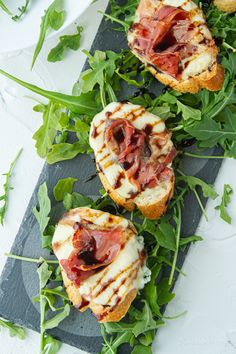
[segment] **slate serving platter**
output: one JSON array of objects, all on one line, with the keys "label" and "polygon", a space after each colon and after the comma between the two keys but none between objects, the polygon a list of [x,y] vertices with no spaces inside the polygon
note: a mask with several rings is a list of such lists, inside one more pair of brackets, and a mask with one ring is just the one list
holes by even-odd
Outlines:
[{"label": "slate serving platter", "polygon": [[[59,179],[67,177],[75,177],[80,179],[75,188],[78,192],[94,197],[98,196],[101,185],[98,177],[91,180],[88,179],[96,173],[93,156],[80,155],[72,160],[58,163],[51,165],[45,164],[25,214],[11,251],[14,254],[38,258],[42,256],[48,259],[53,257],[46,251],[41,249],[39,230],[36,220],[32,213],[32,209],[37,203],[37,193],[39,185],[46,181],[52,205],[52,220],[56,223],[64,211],[53,198],[53,188]],[[8,259],[0,279],[0,316],[28,328],[39,331],[40,316],[38,304],[33,303],[31,299],[38,294],[38,278],[35,264]],[[52,335],[64,342],[91,353],[97,353],[101,348],[102,341],[99,326],[90,311],[83,313],[72,310],[71,315],[56,329],[51,331]],[[90,52],[97,49],[118,51],[127,48],[126,37],[120,32],[114,31],[110,23],[103,19]],[[186,157],[183,161],[182,169],[189,175],[195,175],[213,185],[221,165],[221,160],[209,160],[193,159]],[[194,234],[201,218],[201,211],[194,195],[188,195],[185,200],[185,204],[183,212],[182,235],[188,236]],[[126,99],[135,92],[124,86],[120,99]],[[157,82],[151,89],[156,94],[162,91],[163,86]],[[187,248],[184,253],[180,253],[178,259],[178,266],[181,267],[187,252]],[[220,151],[216,148],[205,152],[216,156]],[[122,354],[129,353],[129,348],[122,349]],[[191,146],[188,151],[194,152],[196,148]],[[205,206],[206,200],[202,199]],[[88,68],[86,64],[84,69]]]}]

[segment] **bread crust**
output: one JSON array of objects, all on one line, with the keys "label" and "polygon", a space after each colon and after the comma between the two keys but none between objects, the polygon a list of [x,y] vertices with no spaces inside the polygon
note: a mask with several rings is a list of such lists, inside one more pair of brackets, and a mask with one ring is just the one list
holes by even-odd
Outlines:
[{"label": "bread crust", "polygon": [[102,172],[98,172],[99,176],[104,187],[107,192],[111,198],[117,204],[123,206],[126,210],[131,211],[135,210],[134,209],[136,205],[144,216],[152,220],[154,220],[162,216],[165,212],[168,206],[168,201],[172,198],[174,190],[174,177],[170,180],[170,184],[168,189],[161,199],[152,204],[145,204],[135,203],[134,199],[127,199],[120,196],[118,192],[112,188],[104,174]]},{"label": "bread crust", "polygon": [[[210,70],[205,71],[199,75],[188,79],[183,81],[178,81],[168,75],[163,73],[159,73],[153,66],[147,65],[147,67],[154,77],[165,85],[169,86],[177,91],[184,93],[190,93],[194,94],[198,92],[203,88],[207,89],[211,91],[219,91],[222,87],[224,80],[224,70],[222,66],[216,63]],[[133,53],[138,57],[140,56]]]},{"label": "bread crust", "polygon": [[234,0],[214,0],[214,4],[219,10],[230,13],[236,12],[236,1]]},{"label": "bread crust", "polygon": [[[138,289],[133,289],[125,296],[124,300],[117,305],[108,309],[104,306],[95,304],[92,301],[87,305],[80,309],[81,313],[90,308],[91,310],[98,319],[98,322],[102,323],[109,322],[117,322],[121,320],[126,314],[131,304],[137,295]],[[75,286],[73,282],[67,276],[63,268],[61,266],[61,271],[64,283],[69,299],[72,303],[75,308],[79,308],[81,304],[82,300],[79,290],[79,288]]]}]

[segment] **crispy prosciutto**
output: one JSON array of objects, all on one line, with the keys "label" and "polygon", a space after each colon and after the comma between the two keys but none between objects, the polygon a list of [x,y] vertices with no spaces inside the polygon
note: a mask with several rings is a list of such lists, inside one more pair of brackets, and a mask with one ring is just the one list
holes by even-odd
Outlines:
[{"label": "crispy prosciutto", "polygon": [[140,21],[134,24],[133,30],[136,32],[136,42],[135,40],[136,50],[150,62],[160,70],[167,73],[177,79],[182,70],[181,65],[181,60],[193,54],[196,49],[194,45],[189,45],[189,40],[194,32],[194,27],[189,17],[189,13],[181,8],[177,8],[172,6],[162,5],[150,16],[141,13]]},{"label": "crispy prosciutto", "polygon": [[122,228],[116,228],[107,230],[103,229],[100,230],[92,229],[87,225],[76,223],[74,227],[76,229],[73,236],[72,243],[74,249],[68,259],[62,259],[61,264],[66,272],[68,278],[74,281],[76,285],[78,285],[92,275],[96,273],[99,269],[112,262],[118,254],[122,245]]},{"label": "crispy prosciutto", "polygon": [[139,191],[141,191],[148,187],[152,188],[156,186],[159,182],[169,178],[172,174],[172,170],[168,166],[172,161],[176,155],[176,151],[174,147],[165,155],[155,156],[155,146],[159,150],[160,146],[164,146],[170,138],[171,134],[167,131],[163,132],[155,137],[151,147],[150,143],[149,145],[150,137],[147,131],[151,128],[148,125],[146,130],[140,130],[135,128],[131,122],[126,119],[118,119],[109,121],[106,131],[106,143],[116,156],[119,162],[126,172],[127,177],[137,186]]}]

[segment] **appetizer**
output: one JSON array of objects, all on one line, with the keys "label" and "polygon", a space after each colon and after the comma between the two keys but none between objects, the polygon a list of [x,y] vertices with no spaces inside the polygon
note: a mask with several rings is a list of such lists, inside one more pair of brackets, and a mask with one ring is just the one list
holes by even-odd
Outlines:
[{"label": "appetizer", "polygon": [[236,11],[236,0],[214,0],[214,5],[218,7],[220,10],[225,12],[232,13]]},{"label": "appetizer", "polygon": [[90,144],[94,151],[96,162],[98,172],[102,183],[107,192],[116,203],[131,211],[137,206],[144,216],[151,219],[155,219],[161,216],[165,211],[169,201],[173,194],[174,182],[174,173],[172,167],[172,161],[176,155],[176,151],[171,140],[171,133],[166,129],[165,124],[159,117],[147,111],[144,107],[125,102],[121,103],[111,103],[101,112],[95,116],[92,122],[90,132]]},{"label": "appetizer", "polygon": [[224,70],[217,62],[217,58],[218,50],[206,23],[203,13],[197,5],[192,0],[141,0],[136,12],[134,22],[128,33],[128,39],[129,45],[132,51],[147,67],[150,71],[160,82],[173,88],[177,91],[195,93],[204,88],[212,91],[216,91],[221,89],[224,79]]},{"label": "appetizer", "polygon": [[127,312],[139,289],[143,288],[145,283],[149,280],[150,272],[145,264],[146,260],[146,253],[144,249],[143,238],[137,237],[137,233],[132,223],[125,219],[105,212],[84,207],[71,210],[60,220],[56,228],[52,244],[54,252],[60,262],[64,282],[69,298],[75,307],[81,311],[90,308],[99,322],[115,322],[120,320]]}]

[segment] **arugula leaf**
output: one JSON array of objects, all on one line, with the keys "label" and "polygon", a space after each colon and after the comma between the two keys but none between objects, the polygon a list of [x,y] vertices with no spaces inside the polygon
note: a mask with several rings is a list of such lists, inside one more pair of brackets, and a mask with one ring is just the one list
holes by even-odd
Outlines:
[{"label": "arugula leaf", "polygon": [[0,318],[0,327],[8,329],[9,333],[11,337],[17,337],[22,340],[24,340],[26,337],[26,333],[25,329],[11,322]]},{"label": "arugula leaf", "polygon": [[184,119],[186,120],[190,119],[197,120],[201,120],[201,111],[198,109],[193,108],[186,105],[185,105],[178,100],[177,101],[177,105],[178,109],[177,114],[181,112],[182,112],[183,118]]},{"label": "arugula leaf", "polygon": [[[103,107],[107,106],[107,94],[109,97],[109,90],[112,90],[111,79],[115,72],[116,66],[116,61],[119,59],[120,55],[111,51],[101,52],[103,51],[96,50],[93,57],[88,51],[84,50],[83,52],[87,55],[89,64],[91,68],[85,71],[81,74],[80,81],[80,88],[82,93],[87,93],[91,91],[98,85],[100,94],[100,96]],[[114,92],[111,93],[114,95]]]},{"label": "arugula leaf", "polygon": [[157,287],[156,280],[160,273],[162,266],[161,264],[156,263],[151,269],[151,280],[146,285],[144,290],[145,292],[145,298],[147,301],[152,311],[156,316],[160,316],[161,317],[160,307],[157,300],[158,300],[157,293]]},{"label": "arugula leaf", "polygon": [[49,280],[52,274],[52,270],[49,267],[46,261],[43,261],[39,268],[38,267],[37,271],[39,278],[39,283],[40,289],[43,289],[45,287]]},{"label": "arugula leaf", "polygon": [[10,190],[14,189],[10,186],[10,182],[15,165],[23,150],[21,149],[17,154],[13,161],[10,165],[9,171],[8,172],[4,174],[5,178],[5,182],[3,186],[3,193],[4,194],[0,195],[0,202],[3,203],[1,207],[0,208],[0,222],[2,226],[4,223],[5,215],[7,210],[9,195]]},{"label": "arugula leaf", "polygon": [[[60,347],[60,342],[48,335],[46,331],[49,329],[52,329],[58,326],[65,318],[69,316],[70,310],[70,306],[65,296],[64,292],[60,292],[61,286],[53,289],[45,287],[51,279],[55,269],[48,265],[46,261],[44,261],[39,267],[37,271],[39,277],[40,293],[36,300],[40,302],[40,341],[40,354],[53,353],[51,354],[57,353]],[[53,305],[57,304],[58,298],[63,300],[63,307],[59,307],[57,308]],[[47,314],[49,310],[51,310],[58,313],[53,316],[47,319]]]},{"label": "arugula leaf", "polygon": [[39,129],[37,130],[33,136],[33,139],[37,141],[36,142],[35,146],[37,150],[38,155],[43,158],[44,157],[46,157],[48,153],[51,149],[55,138],[57,133],[58,123],[60,116],[60,105],[56,104],[52,102],[48,102],[50,103],[47,106],[43,105],[43,123]]},{"label": "arugula leaf", "polygon": [[68,304],[66,304],[61,312],[56,315],[52,318],[48,319],[50,320],[45,321],[44,326],[45,330],[50,329],[52,329],[58,326],[65,318],[69,316],[70,310],[70,305]]},{"label": "arugula leaf", "polygon": [[31,68],[32,69],[39,54],[43,46],[47,33],[50,29],[57,30],[61,28],[64,22],[65,15],[65,11],[56,12],[58,8],[61,8],[62,2],[62,0],[54,0],[52,3],[45,12],[45,13],[41,20],[40,31],[39,37],[37,42],[32,61]]},{"label": "arugula leaf", "polygon": [[73,190],[74,183],[78,181],[78,179],[69,177],[68,178],[60,179],[57,183],[53,190],[54,196],[56,201],[63,201],[67,193],[72,193],[72,188]]},{"label": "arugula leaf", "polygon": [[54,62],[61,61],[64,59],[65,52],[68,48],[75,51],[79,49],[81,40],[81,34],[83,30],[83,27],[79,26],[77,26],[77,33],[72,35],[66,35],[62,36],[59,38],[59,42],[56,47],[55,47],[49,52],[47,60],[50,62]]},{"label": "arugula leaf", "polygon": [[80,96],[72,96],[42,89],[36,86],[29,83],[23,81],[11,75],[0,69],[0,74],[1,74],[37,94],[41,95],[41,96],[53,101],[59,103],[68,109],[75,113],[81,114],[85,114],[90,116],[94,116],[95,114],[99,112],[101,107],[97,104],[96,97],[96,92],[92,91],[85,94],[81,94]]},{"label": "arugula leaf", "polygon": [[[51,235],[49,233],[50,230],[47,229],[50,218],[49,216],[51,209],[51,202],[48,196],[48,191],[47,186],[45,181],[39,188],[38,193],[38,198],[39,208],[35,207],[34,207],[32,211],[38,222],[40,231],[41,238],[42,248],[48,248],[51,244],[53,229]],[[46,230],[46,235],[45,233]]]},{"label": "arugula leaf", "polygon": [[49,164],[53,164],[57,162],[72,159],[81,153],[89,153],[91,152],[91,148],[88,149],[87,145],[85,146],[78,141],[79,142],[71,143],[63,143],[55,144],[53,145],[51,150],[47,155],[47,161]]},{"label": "arugula leaf", "polygon": [[159,245],[170,250],[174,251],[176,250],[175,237],[175,233],[173,227],[167,222],[165,222],[162,218],[159,224],[157,225],[155,221],[152,221],[146,218],[142,226],[142,230],[145,231],[149,232],[151,234],[156,238]]},{"label": "arugula leaf", "polygon": [[231,197],[233,193],[233,189],[232,188],[229,184],[225,184],[224,186],[224,190],[221,202],[221,204],[215,207],[215,209],[220,211],[220,217],[226,222],[230,224],[232,220],[226,209],[229,204],[231,201]]},{"label": "arugula leaf", "polygon": [[191,190],[194,190],[197,186],[201,187],[204,197],[208,198],[208,197],[214,200],[217,198],[218,194],[215,190],[213,186],[196,177],[192,176],[187,176],[183,175],[185,176],[178,176],[177,179],[179,181],[184,181],[188,185]]},{"label": "arugula leaf", "polygon": [[114,29],[121,31],[125,31],[127,32],[134,19],[134,15],[139,2],[138,0],[126,0],[121,7],[117,0],[110,0],[111,10],[111,14],[107,15],[108,14],[104,14],[113,22],[115,22],[121,25],[123,27],[117,27]]},{"label": "arugula leaf", "polygon": [[194,243],[200,241],[204,240],[203,239],[201,236],[193,235],[194,236],[185,237],[181,239],[180,240],[180,246],[184,246],[190,243]]},{"label": "arugula leaf", "polygon": [[152,350],[151,347],[149,347],[142,345],[136,345],[132,351],[131,354],[152,354]]},{"label": "arugula leaf", "polygon": [[3,0],[0,0],[0,8],[9,15],[12,15],[11,11],[8,9]]},{"label": "arugula leaf", "polygon": [[93,200],[92,199],[81,194],[76,192],[74,192],[71,194],[67,193],[64,198],[63,203],[64,206],[67,211],[68,211],[71,209],[79,207],[88,206],[88,207],[92,205],[93,204]]},{"label": "arugula leaf", "polygon": [[42,236],[47,226],[50,219],[49,216],[48,216],[51,210],[51,202],[48,196],[48,191],[47,186],[45,181],[39,188],[38,193],[39,211],[36,206],[33,208],[33,212],[39,224],[41,234]]},{"label": "arugula leaf", "polygon": [[61,346],[61,345],[60,341],[45,333],[43,337],[43,350],[42,348],[41,354],[57,354]]},{"label": "arugula leaf", "polygon": [[28,7],[30,3],[30,0],[25,0],[25,4],[19,7],[18,8],[19,14],[13,16],[12,18],[14,21],[18,21],[26,14]]}]

